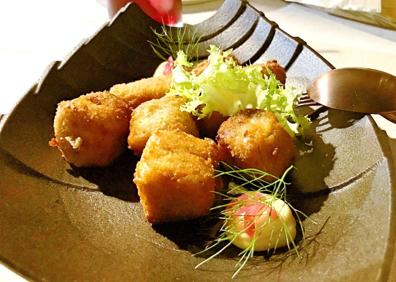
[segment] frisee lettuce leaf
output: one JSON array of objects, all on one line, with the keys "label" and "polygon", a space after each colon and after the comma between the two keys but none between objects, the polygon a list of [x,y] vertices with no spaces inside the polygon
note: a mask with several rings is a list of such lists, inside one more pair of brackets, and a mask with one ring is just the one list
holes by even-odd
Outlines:
[{"label": "frisee lettuce leaf", "polygon": [[263,76],[260,66],[251,65],[247,67],[238,66],[235,61],[228,58],[233,50],[221,51],[218,47],[211,45],[209,50],[208,67],[198,76],[188,70],[192,65],[187,59],[186,55],[183,51],[179,51],[176,58],[172,84],[168,95],[176,95],[185,97],[187,101],[181,108],[182,111],[190,112],[199,118],[203,118],[210,115],[215,111],[219,112],[225,116],[231,116],[244,109],[260,109],[273,112],[277,117],[280,122],[290,135],[294,135],[300,133],[309,125],[309,118],[297,115],[294,110],[294,104],[298,94],[293,88],[289,87],[284,88],[271,72],[268,76]]}]

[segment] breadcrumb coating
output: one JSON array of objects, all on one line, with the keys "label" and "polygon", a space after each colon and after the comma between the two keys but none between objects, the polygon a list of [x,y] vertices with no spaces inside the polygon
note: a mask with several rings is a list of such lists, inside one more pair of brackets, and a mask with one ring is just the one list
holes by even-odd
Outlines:
[{"label": "breadcrumb coating", "polygon": [[145,102],[140,105],[133,111],[130,122],[130,132],[128,138],[128,146],[137,155],[141,154],[147,141],[152,134],[159,130],[180,130],[195,136],[199,135],[196,124],[191,114],[180,110],[181,105],[185,102],[184,98],[173,96],[166,96],[159,99],[155,99]]},{"label": "breadcrumb coating", "polygon": [[186,133],[179,131],[164,131],[155,132],[149,139],[143,152],[141,159],[137,165],[133,180],[137,187],[140,198],[147,220],[152,223],[156,223],[189,219],[207,215],[214,202],[216,190],[222,182],[215,178],[215,169],[221,159],[221,156],[216,145],[212,140],[206,139],[200,139]]},{"label": "breadcrumb coating", "polygon": [[206,137],[215,138],[218,130],[220,126],[227,118],[220,113],[216,111],[215,110],[212,114],[206,117],[197,120],[197,124],[201,135]]},{"label": "breadcrumb coating", "polygon": [[268,75],[269,74],[268,69],[275,75],[276,79],[280,81],[283,85],[286,83],[286,72],[284,68],[275,60],[270,60],[263,64],[262,65],[262,73],[266,75]]},{"label": "breadcrumb coating", "polygon": [[[235,165],[241,168],[255,168],[260,169],[277,177],[281,176],[286,169],[292,164],[295,156],[295,148],[293,139],[286,131],[278,121],[276,117],[273,113],[261,110],[243,110],[225,121],[220,127],[218,132],[217,139],[219,145],[228,156],[227,161],[231,164]],[[270,176],[267,180],[271,180]]]},{"label": "breadcrumb coating", "polygon": [[64,158],[70,163],[76,166],[105,166],[111,163],[126,147],[126,139],[128,130],[130,111],[126,103],[108,92],[94,92],[69,101],[62,101],[58,105],[54,121],[54,127],[55,137],[49,142],[50,146],[55,146],[61,151]]},{"label": "breadcrumb coating", "polygon": [[127,102],[131,110],[135,109],[138,106],[144,102],[154,99],[158,99],[164,96],[169,91],[172,78],[171,76],[157,76],[155,77],[145,78],[140,80],[128,83],[116,84],[110,88],[110,92],[120,98]]}]

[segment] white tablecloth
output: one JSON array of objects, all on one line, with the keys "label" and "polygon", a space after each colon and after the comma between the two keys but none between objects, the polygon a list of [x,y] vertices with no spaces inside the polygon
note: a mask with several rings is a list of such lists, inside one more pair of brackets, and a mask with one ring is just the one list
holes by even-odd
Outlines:
[{"label": "white tablecloth", "polygon": [[[0,76],[2,88],[0,96],[0,113],[7,113],[20,98],[40,76],[50,62],[54,60],[62,60],[80,41],[94,33],[107,19],[107,12],[104,6],[99,3],[105,1],[87,0],[17,0],[15,1],[1,1],[0,6]],[[252,4],[265,13],[268,18],[275,21],[285,30],[292,35],[297,36],[303,39],[337,67],[345,67],[354,66],[376,68],[396,75],[396,32],[362,24],[331,16],[318,10],[294,4],[290,4],[277,0],[251,0]],[[206,3],[184,6],[184,21],[191,23],[196,23],[210,16],[220,6],[222,1],[206,1]],[[23,281],[25,280],[0,264],[0,281]],[[387,130],[388,135],[396,139],[396,126],[377,116],[375,118],[380,127]]]}]

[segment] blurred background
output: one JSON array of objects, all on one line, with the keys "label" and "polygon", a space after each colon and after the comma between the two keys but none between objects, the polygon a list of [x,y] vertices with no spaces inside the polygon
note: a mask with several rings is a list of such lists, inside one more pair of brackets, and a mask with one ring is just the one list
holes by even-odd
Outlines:
[{"label": "blurred background", "polygon": [[[0,76],[2,83],[3,95],[16,97],[0,101],[0,113],[6,113],[12,108],[16,101],[17,97],[26,92],[29,88],[39,77],[49,63],[54,60],[60,60],[85,38],[90,36],[108,20],[108,15],[106,7],[106,0],[21,0],[17,1],[2,1],[0,5]],[[252,0],[251,3],[263,10],[267,17],[279,23],[280,26],[293,35],[301,37],[316,49],[336,66],[357,66],[378,68],[396,74],[396,64],[388,58],[393,57],[396,47],[396,32],[386,29],[332,16],[321,10],[277,0]],[[188,0],[183,2],[184,20],[191,23],[199,22],[210,16],[224,1],[208,0],[204,1]]]}]

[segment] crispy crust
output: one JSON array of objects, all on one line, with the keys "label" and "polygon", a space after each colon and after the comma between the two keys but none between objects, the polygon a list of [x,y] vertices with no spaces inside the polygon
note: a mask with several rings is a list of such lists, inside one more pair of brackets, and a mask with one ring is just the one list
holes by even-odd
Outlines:
[{"label": "crispy crust", "polygon": [[220,159],[220,155],[214,142],[208,139],[204,140],[195,137],[180,131],[158,131],[152,135],[148,141],[141,158],[137,165],[134,178],[147,220],[152,223],[156,223],[189,219],[206,215],[214,202],[215,196],[214,192],[218,187],[221,182],[216,179],[214,170]]},{"label": "crispy crust", "polygon": [[[260,110],[244,110],[226,120],[220,127],[217,137],[218,144],[227,155],[227,161],[232,164],[242,168],[258,168],[271,174],[278,177],[292,164],[295,154],[295,147],[292,137],[286,132],[278,121],[273,113]],[[266,179],[271,181],[271,178]]]},{"label": "crispy crust", "polygon": [[280,65],[278,63],[276,60],[272,60],[268,61],[264,64],[260,65],[262,66],[262,72],[264,75],[268,75],[269,74],[268,69],[275,75],[276,79],[280,81],[283,85],[286,83],[286,72],[284,68]]},{"label": "crispy crust", "polygon": [[146,78],[136,81],[128,83],[117,84],[110,88],[110,92],[120,98],[127,102],[131,110],[135,109],[138,106],[144,102],[154,99],[158,99],[164,96],[169,91],[172,78],[171,76],[158,76],[154,77]]},{"label": "crispy crust", "polygon": [[220,113],[215,111],[209,116],[197,120],[197,123],[201,136],[203,136],[211,138],[215,138],[218,130],[220,126],[227,118]]},{"label": "crispy crust", "polygon": [[133,111],[130,122],[130,133],[128,137],[128,145],[130,149],[134,151],[135,154],[140,155],[147,141],[152,134],[159,130],[180,130],[195,136],[198,136],[198,131],[195,122],[190,113],[183,112],[179,109],[184,102],[184,98],[173,96],[167,96],[162,98],[152,100],[145,102],[139,106]]},{"label": "crispy crust", "polygon": [[63,156],[67,161],[76,166],[105,166],[112,162],[126,147],[126,137],[128,133],[128,128],[130,112],[126,103],[108,92],[98,92],[80,96],[75,99],[68,101],[62,101],[58,105],[54,121],[54,127],[55,137],[49,143],[50,146],[56,146],[61,151]]}]

